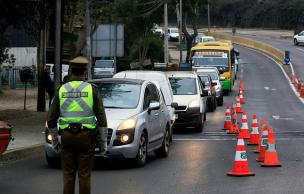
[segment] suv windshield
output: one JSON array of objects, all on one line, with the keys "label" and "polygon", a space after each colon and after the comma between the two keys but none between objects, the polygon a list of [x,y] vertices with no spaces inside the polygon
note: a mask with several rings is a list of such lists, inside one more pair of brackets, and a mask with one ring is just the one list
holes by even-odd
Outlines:
[{"label": "suv windshield", "polygon": [[171,29],[171,33],[178,33],[178,30],[176,29]]},{"label": "suv windshield", "polygon": [[170,78],[169,78],[171,86],[173,93],[173,95],[192,95],[197,94],[196,83],[196,82],[195,78],[177,77],[172,77]]},{"label": "suv windshield", "polygon": [[212,71],[208,72],[209,71],[201,71],[203,72],[197,71],[198,75],[200,73],[209,74],[212,80],[218,80],[218,74],[216,72]]},{"label": "suv windshield", "polygon": [[107,61],[99,60],[101,61],[96,61],[95,66],[95,68],[113,68],[114,66],[114,65],[113,61]]},{"label": "suv windshield", "polygon": [[102,97],[104,106],[106,108],[114,108],[131,109],[136,108],[138,104],[140,96],[141,86],[141,85],[132,84],[114,83],[95,83],[98,87],[98,89]]}]

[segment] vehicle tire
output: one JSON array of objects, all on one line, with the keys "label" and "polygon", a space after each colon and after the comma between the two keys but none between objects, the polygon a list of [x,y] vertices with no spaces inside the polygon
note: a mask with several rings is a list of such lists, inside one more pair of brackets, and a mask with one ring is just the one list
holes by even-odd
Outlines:
[{"label": "vehicle tire", "polygon": [[169,40],[171,43],[172,41],[172,39],[170,35]]},{"label": "vehicle tire", "polygon": [[48,157],[46,153],[46,159],[48,164],[53,167],[61,167],[61,158],[49,157]]},{"label": "vehicle tire", "polygon": [[205,118],[205,114],[204,112],[204,117],[203,119],[201,114],[200,117],[199,124],[196,128],[195,126],[195,132],[202,132],[203,131],[203,127]]},{"label": "vehicle tire", "polygon": [[139,146],[137,154],[135,158],[135,162],[138,167],[143,167],[145,165],[147,158],[147,141],[146,134],[143,132],[141,135],[140,139],[139,140]]},{"label": "vehicle tire", "polygon": [[154,152],[156,157],[167,157],[169,153],[170,145],[170,135],[169,131],[168,126],[166,126],[164,140],[163,138],[162,146],[156,150]]},{"label": "vehicle tire", "polygon": [[210,101],[208,105],[208,112],[214,112],[214,101]]},{"label": "vehicle tire", "polygon": [[217,104],[216,97],[214,97],[214,109],[218,108],[217,107]]},{"label": "vehicle tire", "polygon": [[206,120],[206,112],[204,112],[204,117],[203,122],[204,120],[203,125]]},{"label": "vehicle tire", "polygon": [[223,104],[223,96],[222,94],[218,100],[217,104],[218,106],[222,106]]},{"label": "vehicle tire", "polygon": [[298,45],[299,44],[297,40],[298,39],[294,39],[294,45]]},{"label": "vehicle tire", "polygon": [[223,94],[226,95],[230,94],[229,93],[229,90],[223,90]]}]

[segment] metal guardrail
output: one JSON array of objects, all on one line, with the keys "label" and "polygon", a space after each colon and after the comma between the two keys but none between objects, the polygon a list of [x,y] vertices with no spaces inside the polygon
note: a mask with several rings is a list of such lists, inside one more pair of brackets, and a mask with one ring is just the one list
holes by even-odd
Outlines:
[{"label": "metal guardrail", "polygon": [[236,44],[237,44],[251,48],[256,49],[265,53],[273,57],[277,60],[282,63],[284,62],[285,55],[286,54],[278,49],[266,44],[256,41],[245,38],[229,35],[221,34],[217,33],[213,33],[207,32],[206,35],[211,36],[218,40],[229,40]]}]

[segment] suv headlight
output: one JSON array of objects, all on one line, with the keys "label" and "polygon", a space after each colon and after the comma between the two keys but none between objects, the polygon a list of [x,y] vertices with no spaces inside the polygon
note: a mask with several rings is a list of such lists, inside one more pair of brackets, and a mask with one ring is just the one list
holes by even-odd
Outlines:
[{"label": "suv headlight", "polygon": [[117,130],[133,129],[135,128],[137,123],[138,117],[139,116],[134,116],[124,121],[121,124],[118,128]]},{"label": "suv headlight", "polygon": [[189,108],[198,107],[199,107],[199,101],[197,100],[192,100],[189,104]]},{"label": "suv headlight", "polygon": [[219,86],[218,85],[214,86],[216,91],[217,90],[219,89]]}]

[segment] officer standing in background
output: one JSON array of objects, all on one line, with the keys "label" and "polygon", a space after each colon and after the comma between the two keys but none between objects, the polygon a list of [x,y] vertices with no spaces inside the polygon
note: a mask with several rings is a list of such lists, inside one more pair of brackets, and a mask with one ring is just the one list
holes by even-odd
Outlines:
[{"label": "officer standing in background", "polygon": [[[78,57],[70,61],[70,72],[72,76],[69,82],[57,88],[52,104],[48,113],[47,120],[49,129],[52,136],[52,147],[57,152],[61,152],[61,159],[62,163],[64,187],[63,194],[74,194],[75,188],[76,171],[78,170],[79,186],[79,194],[87,194],[91,193],[91,173],[93,165],[95,148],[94,141],[94,135],[98,130],[103,132],[106,131],[107,123],[105,112],[101,96],[96,85],[90,84],[84,81],[84,79],[87,74],[87,68],[88,62],[86,58],[82,57]],[[57,121],[58,119],[59,133],[61,133],[61,143],[60,145],[57,136]],[[97,118],[98,126],[96,126],[96,121],[95,117]],[[104,147],[103,153],[107,152],[105,147]]]}]

